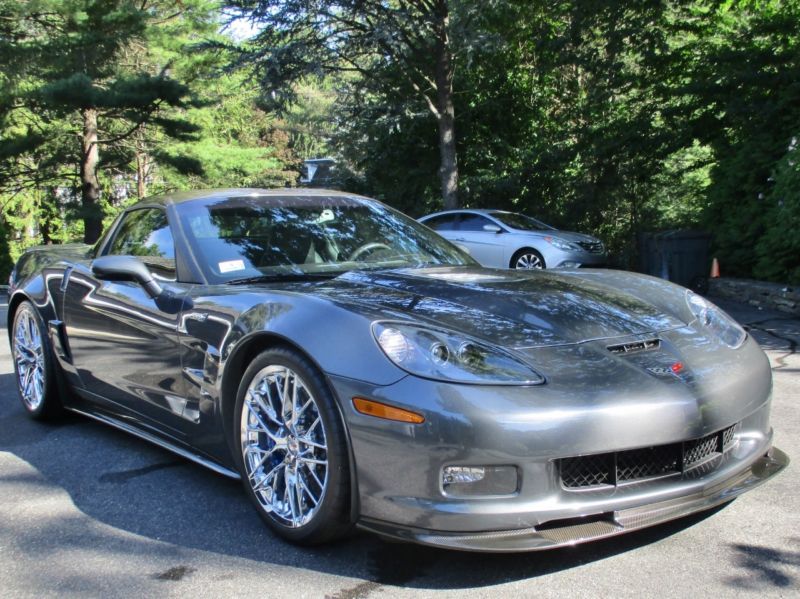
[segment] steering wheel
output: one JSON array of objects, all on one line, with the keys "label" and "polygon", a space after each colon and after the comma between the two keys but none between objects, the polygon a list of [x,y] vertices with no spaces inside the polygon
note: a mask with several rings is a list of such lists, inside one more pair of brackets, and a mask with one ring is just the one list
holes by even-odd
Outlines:
[{"label": "steering wheel", "polygon": [[376,250],[387,250],[392,251],[392,248],[385,244],[380,242],[368,242],[359,247],[350,254],[347,261],[356,261],[363,257],[363,256]]}]

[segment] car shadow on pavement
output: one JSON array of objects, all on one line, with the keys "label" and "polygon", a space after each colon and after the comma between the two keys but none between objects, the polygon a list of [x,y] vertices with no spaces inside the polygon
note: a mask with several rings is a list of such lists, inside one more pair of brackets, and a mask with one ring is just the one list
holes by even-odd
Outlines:
[{"label": "car shadow on pavement", "polygon": [[[0,539],[12,539],[20,551],[45,558],[62,554],[100,551],[123,559],[144,555],[158,558],[164,570],[146,574],[160,580],[174,580],[194,571],[192,550],[268,564],[277,564],[359,579],[364,582],[335,592],[334,597],[357,597],[385,585],[430,589],[463,589],[533,578],[594,562],[657,542],[694,525],[719,509],[604,541],[532,554],[472,554],[386,541],[360,531],[337,543],[313,548],[299,548],[277,538],[262,523],[237,482],[214,473],[145,442],[79,416],[69,415],[61,424],[44,424],[27,419],[17,398],[12,374],[0,375],[0,452],[8,452],[17,458],[9,471],[0,472],[0,484],[10,501],[28,501],[37,494],[54,498],[60,508],[27,523],[9,515],[0,515]],[[744,566],[780,586],[782,582],[769,574],[767,554],[740,549]],[[95,573],[75,567],[70,577],[85,577],[85,588],[91,588]]]}]

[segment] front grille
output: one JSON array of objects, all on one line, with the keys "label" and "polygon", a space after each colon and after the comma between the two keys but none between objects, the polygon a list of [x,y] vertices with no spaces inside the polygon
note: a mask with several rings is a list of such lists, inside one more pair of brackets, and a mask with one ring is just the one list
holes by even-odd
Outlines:
[{"label": "front grille", "polygon": [[601,242],[591,242],[581,241],[577,244],[588,252],[595,253],[602,253],[604,248]]},{"label": "front grille", "polygon": [[659,446],[622,452],[617,453],[616,479],[618,483],[659,476],[676,472],[680,467],[678,454],[669,446]]},{"label": "front grille", "polygon": [[736,424],[723,430],[699,439],[666,445],[594,455],[565,458],[557,460],[563,487],[570,489],[579,489],[602,486],[614,486],[668,475],[681,474],[708,462],[732,448],[735,440]]}]

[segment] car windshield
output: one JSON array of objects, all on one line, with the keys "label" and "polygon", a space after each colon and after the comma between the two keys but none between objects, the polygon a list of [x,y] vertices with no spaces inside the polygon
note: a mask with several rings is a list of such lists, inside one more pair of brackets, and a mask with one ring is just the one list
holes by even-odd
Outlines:
[{"label": "car windshield", "polygon": [[177,209],[184,232],[208,279],[213,282],[240,281],[261,277],[332,276],[356,269],[401,268],[429,266],[459,266],[476,264],[468,254],[409,218],[375,201],[339,196],[254,196],[178,204]]},{"label": "car windshield", "polygon": [[490,213],[492,217],[500,221],[507,226],[519,230],[535,231],[544,230],[556,230],[555,228],[536,219],[522,214],[509,212],[496,211]]}]

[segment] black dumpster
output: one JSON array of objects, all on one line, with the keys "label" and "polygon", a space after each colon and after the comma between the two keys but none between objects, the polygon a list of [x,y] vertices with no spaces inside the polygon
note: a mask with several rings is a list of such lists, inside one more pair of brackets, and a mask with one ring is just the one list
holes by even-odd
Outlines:
[{"label": "black dumpster", "polygon": [[710,249],[711,235],[707,232],[687,230],[674,230],[656,233],[641,233],[638,237],[639,270],[644,273],[663,278],[684,286],[702,291],[707,282],[711,266]]}]

